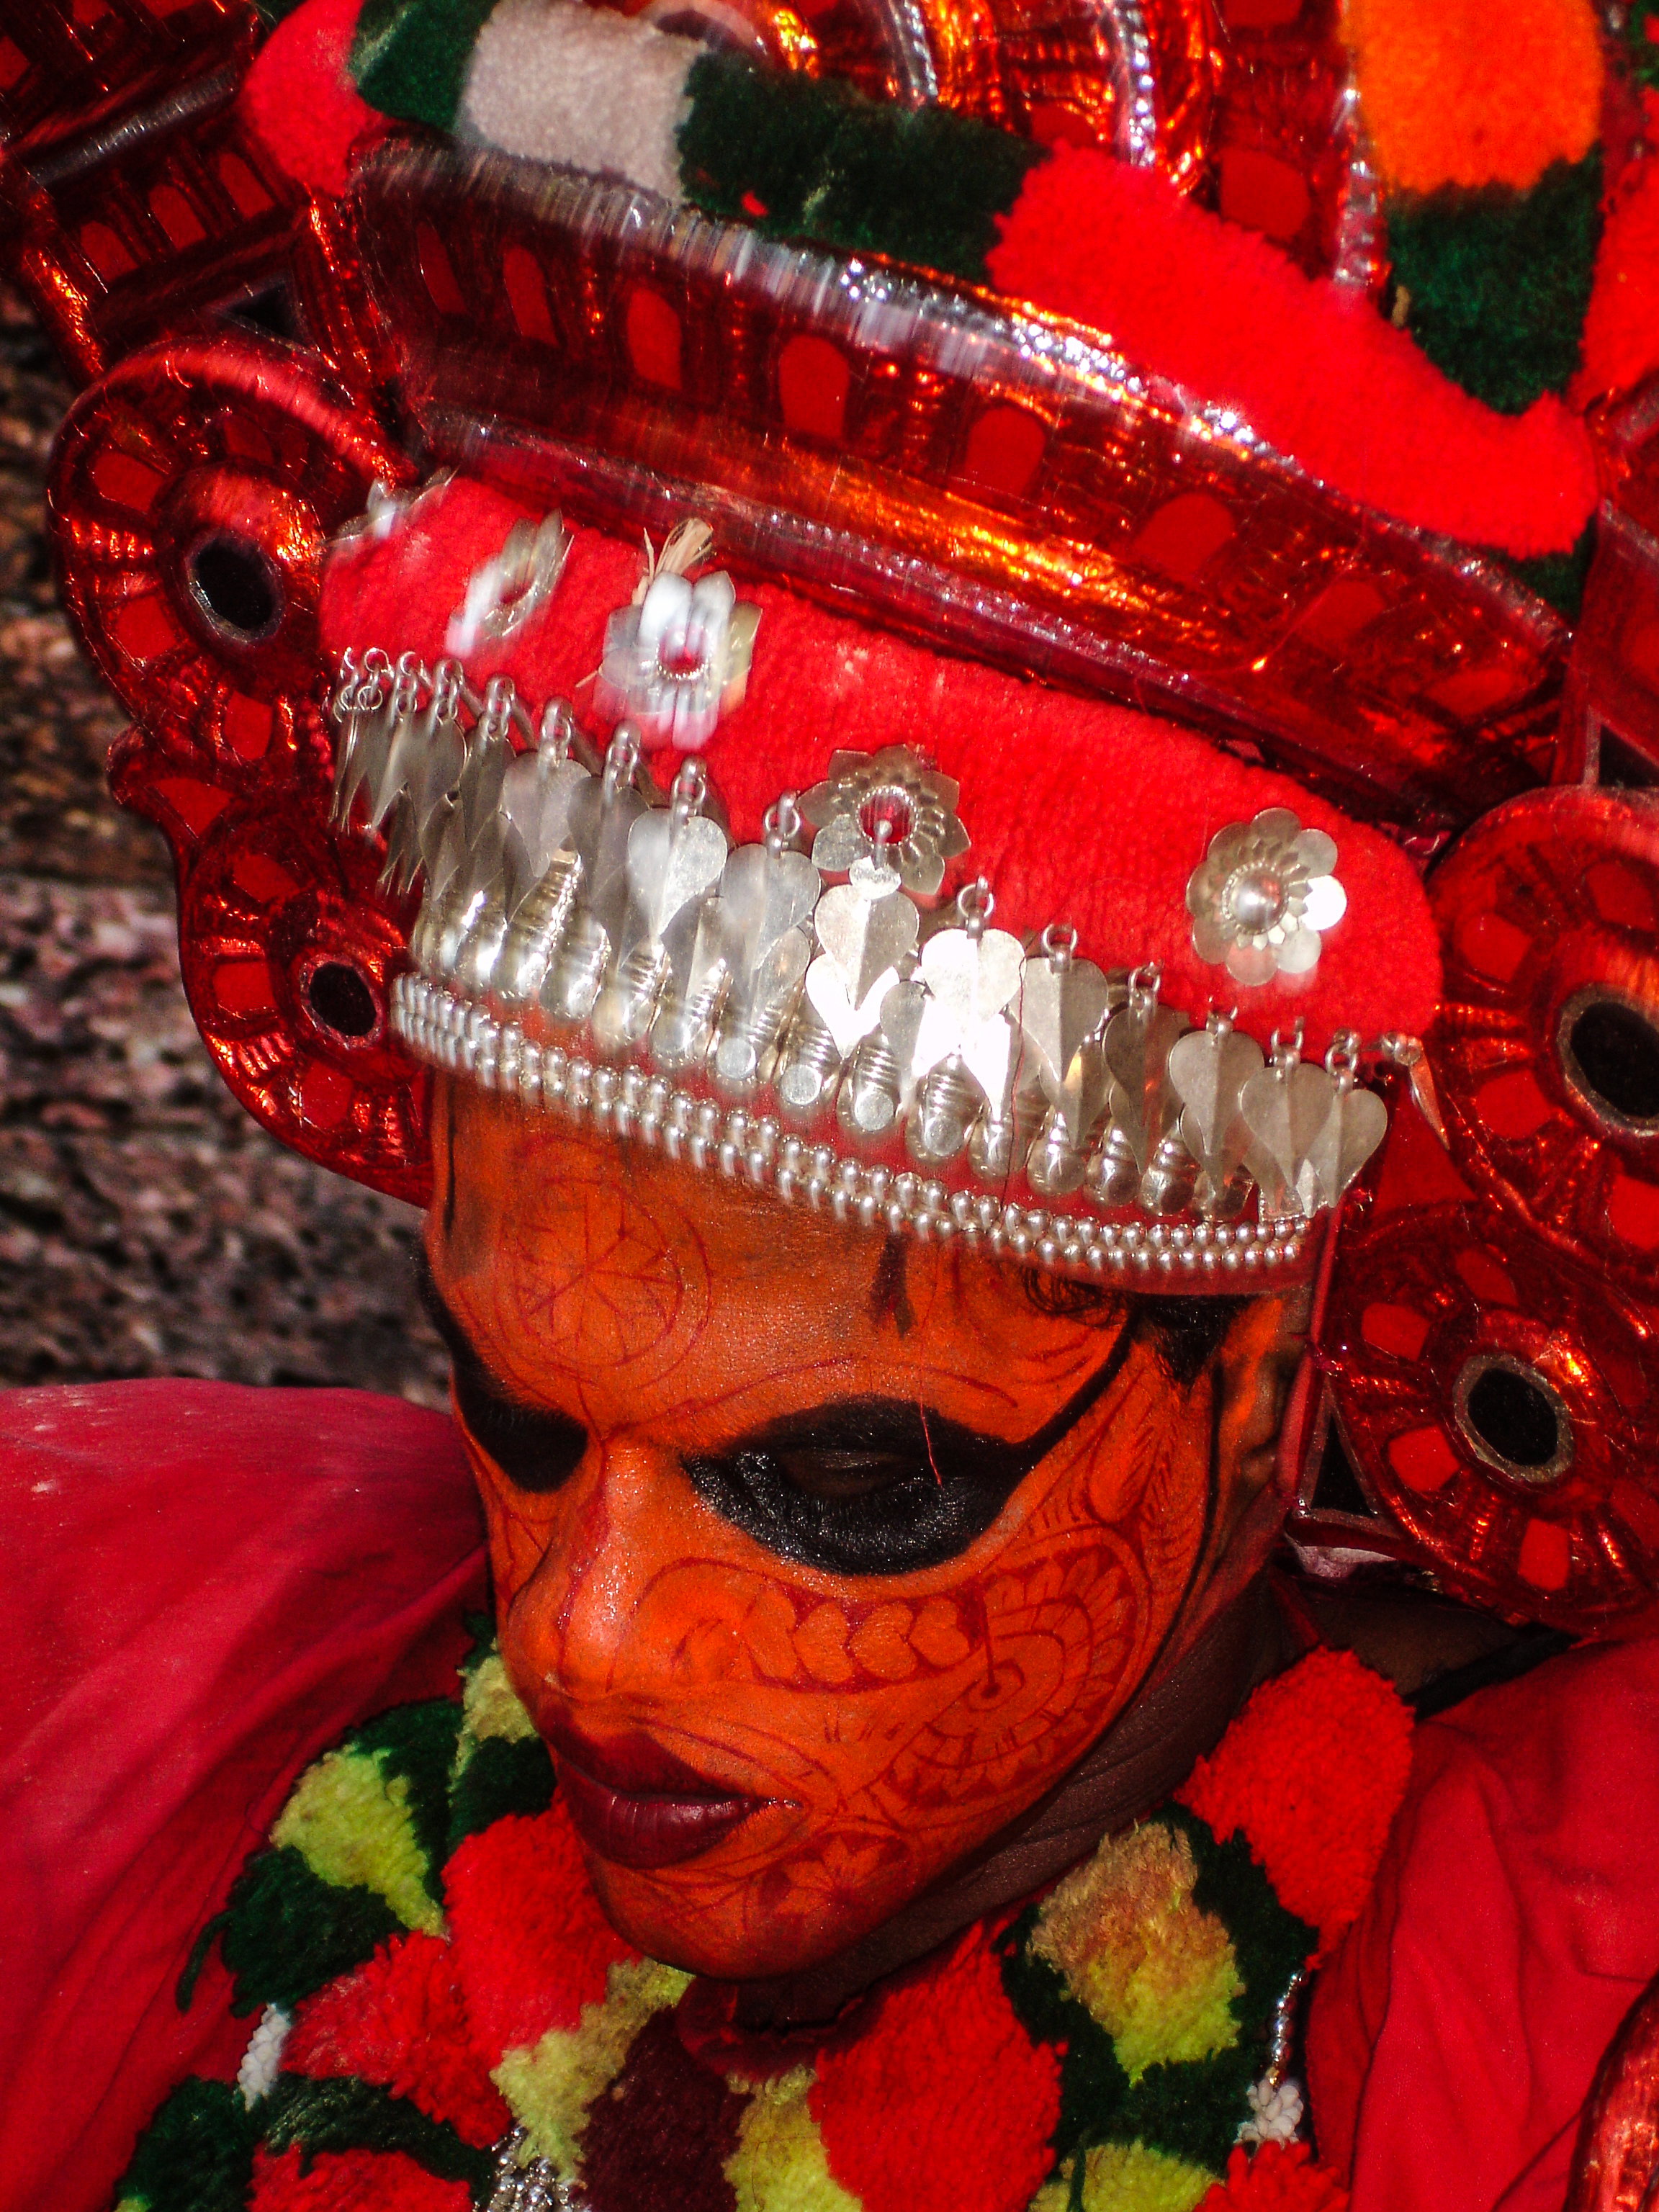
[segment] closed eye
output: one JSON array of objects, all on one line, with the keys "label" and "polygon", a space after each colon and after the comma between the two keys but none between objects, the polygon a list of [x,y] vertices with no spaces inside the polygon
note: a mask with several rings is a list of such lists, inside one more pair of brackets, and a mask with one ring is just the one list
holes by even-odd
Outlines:
[{"label": "closed eye", "polygon": [[778,1554],[827,1571],[851,1575],[890,1575],[916,1571],[956,1556],[989,1526],[1032,1463],[1024,1445],[981,1435],[933,1410],[902,1401],[864,1399],[834,1401],[770,1424],[720,1453],[688,1455],[684,1463],[692,1486],[721,1515]]},{"label": "closed eye", "polygon": [[718,1452],[686,1455],[683,1462],[688,1480],[705,1503],[775,1553],[827,1572],[854,1576],[907,1574],[944,1563],[965,1551],[994,1521],[1015,1489],[1119,1374],[1134,1339],[1133,1327],[1125,1326],[1101,1364],[1042,1428],[1024,1441],[988,1437],[917,1402],[872,1398],[833,1401],[772,1423]]},{"label": "closed eye", "polygon": [[540,1495],[556,1490],[574,1474],[586,1452],[589,1439],[584,1425],[557,1410],[528,1405],[514,1398],[503,1383],[488,1369],[437,1289],[423,1253],[417,1264],[422,1301],[450,1354],[455,1407],[465,1431],[517,1488]]}]

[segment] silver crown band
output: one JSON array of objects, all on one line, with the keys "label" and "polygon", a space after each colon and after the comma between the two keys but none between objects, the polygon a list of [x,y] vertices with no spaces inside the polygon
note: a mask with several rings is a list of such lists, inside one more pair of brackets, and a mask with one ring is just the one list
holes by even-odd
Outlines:
[{"label": "silver crown band", "polygon": [[854,1220],[972,1243],[1058,1271],[1098,1278],[1108,1270],[1200,1280],[1296,1262],[1309,1219],[1336,1204],[1387,1128],[1382,1098],[1358,1085],[1359,1039],[1345,1032],[1320,1066],[1275,1036],[1269,1054],[1214,1011],[1200,1028],[1161,1001],[1156,965],[1108,972],[1078,955],[1077,933],[1056,924],[1023,939],[990,926],[996,902],[982,878],[932,907],[969,839],[956,814],[958,787],[904,747],[835,757],[823,784],[778,799],[758,844],[732,845],[700,760],[687,759],[668,795],[643,770],[637,733],[621,724],[602,761],[560,701],[533,719],[502,676],[479,699],[454,661],[434,670],[378,652],[346,658],[332,706],[338,732],[332,821],[386,835],[386,882],[426,888],[392,1006],[392,1026],[417,1055],[538,1109],[556,1110]]}]

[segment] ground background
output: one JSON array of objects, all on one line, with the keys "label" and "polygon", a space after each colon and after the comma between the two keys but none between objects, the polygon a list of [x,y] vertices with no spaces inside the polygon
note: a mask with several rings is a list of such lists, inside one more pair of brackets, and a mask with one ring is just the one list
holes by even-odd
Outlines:
[{"label": "ground background", "polygon": [[264,1384],[349,1385],[443,1404],[447,1361],[415,1298],[410,1261],[418,1217],[410,1207],[347,1183],[286,1153],[246,1117],[222,1086],[197,1036],[179,987],[169,860],[158,831],[116,809],[104,785],[103,760],[125,718],[79,654],[56,603],[42,524],[42,480],[52,434],[72,395],[21,304],[0,290],[0,1386],[175,1374]]}]

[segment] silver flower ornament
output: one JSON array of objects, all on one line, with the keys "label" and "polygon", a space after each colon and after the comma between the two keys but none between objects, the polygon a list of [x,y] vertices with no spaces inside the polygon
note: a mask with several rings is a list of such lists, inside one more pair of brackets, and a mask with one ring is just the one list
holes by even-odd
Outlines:
[{"label": "silver flower ornament", "polygon": [[826,779],[802,794],[799,811],[817,832],[811,848],[812,863],[829,876],[844,874],[873,890],[882,872],[896,866],[904,890],[928,902],[940,891],[947,862],[966,850],[970,841],[956,812],[960,788],[955,781],[924,766],[908,747],[889,745],[872,756],[846,750],[832,756]]},{"label": "silver flower ornament", "polygon": [[1249,822],[1227,825],[1212,838],[1206,858],[1188,880],[1186,892],[1194,949],[1205,963],[1223,966],[1241,986],[1265,985],[1276,973],[1297,977],[1311,972],[1319,960],[1323,936],[1346,912],[1346,895],[1334,873],[1338,848],[1328,834],[1304,827],[1291,810],[1265,809]]},{"label": "silver flower ornament", "polygon": [[712,738],[722,715],[741,702],[746,686],[760,610],[738,602],[732,580],[724,570],[706,575],[695,583],[678,572],[659,568],[638,602],[614,611],[607,622],[600,684],[605,705],[635,720],[647,749],[701,750]]}]

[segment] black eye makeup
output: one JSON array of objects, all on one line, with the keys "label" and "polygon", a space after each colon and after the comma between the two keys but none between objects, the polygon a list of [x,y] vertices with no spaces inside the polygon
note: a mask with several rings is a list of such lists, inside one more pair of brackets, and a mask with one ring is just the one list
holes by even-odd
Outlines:
[{"label": "black eye makeup", "polygon": [[484,1364],[436,1288],[423,1253],[417,1261],[417,1279],[422,1302],[451,1358],[453,1387],[458,1412],[468,1433],[517,1488],[542,1495],[557,1489],[574,1473],[586,1450],[589,1439],[584,1425],[561,1412],[523,1404],[512,1398]]},{"label": "black eye makeup", "polygon": [[695,1490],[715,1511],[777,1555],[824,1571],[849,1576],[893,1576],[939,1565],[959,1554],[990,1527],[1017,1486],[1054,1447],[1122,1369],[1135,1333],[1126,1325],[1100,1367],[1039,1431],[1021,1442],[987,1437],[922,1404],[877,1397],[835,1401],[769,1424],[717,1454],[688,1455],[682,1462]]}]

